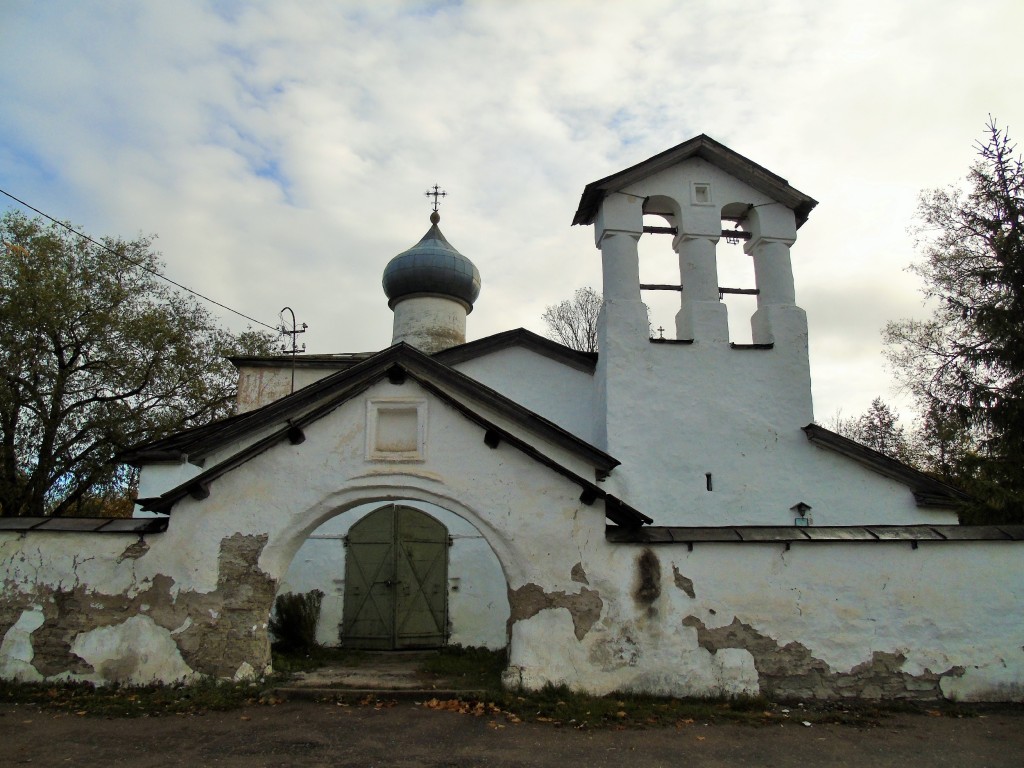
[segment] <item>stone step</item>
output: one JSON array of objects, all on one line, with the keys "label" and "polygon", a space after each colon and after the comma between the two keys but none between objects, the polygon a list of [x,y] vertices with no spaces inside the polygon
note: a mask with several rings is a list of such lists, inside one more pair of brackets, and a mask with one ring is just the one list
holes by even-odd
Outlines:
[{"label": "stone step", "polygon": [[484,700],[487,696],[487,692],[481,689],[459,689],[447,688],[443,689],[383,688],[346,688],[299,686],[290,686],[284,685],[265,690],[262,696],[288,700],[331,700],[348,702],[363,700],[369,697],[378,700],[424,701],[432,699],[447,700],[453,699],[470,700]]}]

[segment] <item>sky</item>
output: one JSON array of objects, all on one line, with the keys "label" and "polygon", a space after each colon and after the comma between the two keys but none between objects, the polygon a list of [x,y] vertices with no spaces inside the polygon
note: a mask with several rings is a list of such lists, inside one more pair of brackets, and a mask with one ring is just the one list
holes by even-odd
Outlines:
[{"label": "sky", "polygon": [[[862,413],[878,395],[911,415],[882,354],[881,330],[888,320],[925,316],[918,279],[906,270],[916,257],[912,226],[920,190],[956,184],[967,174],[990,114],[1014,136],[1024,135],[1024,71],[1017,50],[1024,9],[1019,0],[852,0],[740,3],[721,0],[414,2],[319,0],[248,2],[73,0],[0,0],[0,188],[96,237],[154,235],[169,277],[271,326],[286,304],[310,327],[302,339],[313,353],[370,351],[391,343],[392,317],[379,282],[388,260],[417,242],[429,227],[426,190],[437,182],[448,194],[441,208],[443,233],[482,273],[483,291],[467,323],[469,340],[521,326],[543,334],[542,312],[584,285],[600,288],[600,259],[590,227],[570,227],[583,186],[703,133],[778,174],[819,202],[792,249],[798,303],[808,312],[815,415],[819,421]],[[650,236],[641,239],[643,282],[679,282],[669,242]],[[739,250],[720,266],[723,285],[753,287],[753,265]],[[679,296],[647,295],[654,328],[672,329]],[[734,337],[742,342],[753,306],[740,301],[729,308]],[[245,330],[248,321],[211,306],[226,328]]]}]

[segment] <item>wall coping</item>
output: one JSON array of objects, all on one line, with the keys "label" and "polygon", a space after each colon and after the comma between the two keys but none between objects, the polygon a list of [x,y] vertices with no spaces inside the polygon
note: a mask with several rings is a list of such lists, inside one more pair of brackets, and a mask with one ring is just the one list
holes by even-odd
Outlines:
[{"label": "wall coping", "polygon": [[20,533],[37,532],[126,534],[140,535],[154,533],[162,533],[168,529],[168,517],[132,518],[108,518],[23,516],[21,517],[0,517],[0,532],[16,532]]},{"label": "wall coping", "polygon": [[761,544],[768,543],[814,543],[823,542],[864,543],[909,542],[916,548],[918,542],[1014,541],[1024,542],[1024,525],[923,525],[793,526],[707,526],[697,527],[651,526],[633,529],[606,526],[606,540],[612,543],[641,544],[687,544],[690,548],[697,543]]}]

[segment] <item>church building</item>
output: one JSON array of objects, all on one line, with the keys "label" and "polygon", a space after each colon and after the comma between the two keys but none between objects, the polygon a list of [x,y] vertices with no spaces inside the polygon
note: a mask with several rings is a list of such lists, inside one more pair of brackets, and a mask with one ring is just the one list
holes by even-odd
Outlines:
[{"label": "church building", "polygon": [[[958,526],[960,491],[814,423],[805,314],[798,304],[792,268],[798,233],[818,203],[779,176],[702,134],[584,188],[572,224],[592,227],[603,270],[597,353],[579,352],[520,328],[467,342],[467,320],[481,291],[481,271],[442,234],[436,203],[424,238],[383,265],[383,290],[393,315],[393,345],[376,353],[239,358],[238,412],[225,420],[138,447],[123,458],[142,469],[139,506],[153,517],[145,551],[131,558],[131,576],[96,575],[90,589],[112,595],[111,604],[147,605],[130,629],[112,619],[63,631],[82,678],[134,680],[258,675],[269,663],[267,620],[275,594],[319,590],[324,593],[318,637],[325,644],[386,650],[457,644],[509,649],[505,683],[535,688],[550,682],[599,693],[621,690],[663,694],[1011,700],[1024,698],[1024,651],[1019,640],[1024,588],[1017,526]],[[640,284],[640,238],[652,238],[678,256],[679,280],[669,286]],[[754,286],[722,286],[718,270],[725,237],[740,240],[753,266]],[[674,333],[652,335],[643,295],[655,289],[679,296]],[[731,342],[725,294],[756,296],[749,343]],[[140,659],[114,676],[114,650],[142,640],[166,649],[173,662],[163,667]],[[27,607],[50,587],[25,582],[19,588]],[[41,623],[69,623],[43,609]],[[125,554],[110,544],[110,560]]]}]

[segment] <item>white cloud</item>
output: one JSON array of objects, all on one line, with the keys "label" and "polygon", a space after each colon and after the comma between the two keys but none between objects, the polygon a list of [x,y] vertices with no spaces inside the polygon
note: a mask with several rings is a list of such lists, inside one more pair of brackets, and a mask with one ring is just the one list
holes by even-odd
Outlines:
[{"label": "white cloud", "polygon": [[311,327],[305,339],[314,351],[365,350],[388,344],[391,318],[379,284],[388,259],[414,243],[428,227],[424,190],[436,181],[449,191],[441,226],[454,244],[479,265],[485,286],[468,326],[473,337],[521,325],[541,331],[540,312],[582,284],[599,284],[599,259],[588,230],[568,227],[583,185],[705,131],[821,200],[793,250],[799,301],[809,310],[817,413],[857,412],[889,388],[878,331],[886,320],[921,311],[914,281],[903,270],[913,255],[907,232],[919,188],[952,183],[964,175],[988,113],[1023,129],[1022,75],[1011,59],[1024,10],[1015,0],[970,7],[955,2],[787,2],[761,9],[707,0],[632,3],[552,2],[385,3],[321,2],[179,3],[75,2],[4,4],[0,9],[0,89],[4,94],[4,120],[0,130],[0,179],[4,188],[97,234],[159,233],[169,275],[269,323],[286,303]]}]

